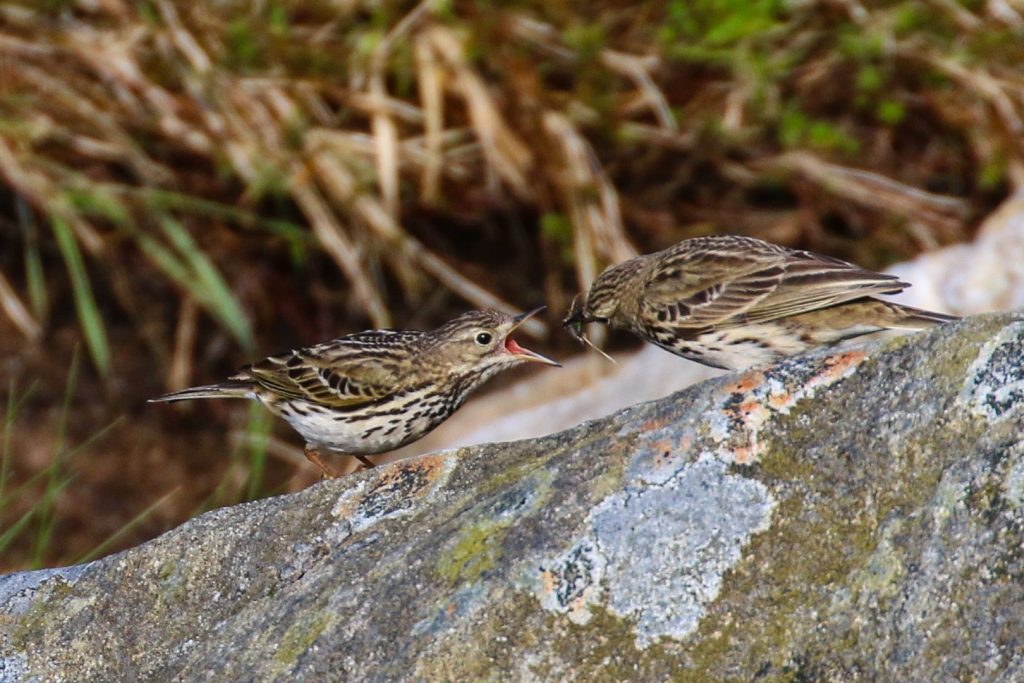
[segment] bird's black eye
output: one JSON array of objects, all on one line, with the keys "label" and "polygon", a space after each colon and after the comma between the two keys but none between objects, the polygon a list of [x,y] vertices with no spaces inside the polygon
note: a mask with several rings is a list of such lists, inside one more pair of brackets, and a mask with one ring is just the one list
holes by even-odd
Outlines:
[{"label": "bird's black eye", "polygon": [[492,335],[487,332],[481,332],[476,335],[475,340],[479,345],[484,346],[488,345],[492,340]]}]

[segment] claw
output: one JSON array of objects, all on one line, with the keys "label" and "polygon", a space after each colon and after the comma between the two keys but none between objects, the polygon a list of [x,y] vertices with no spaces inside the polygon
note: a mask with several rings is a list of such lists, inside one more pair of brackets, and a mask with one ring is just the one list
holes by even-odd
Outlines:
[{"label": "claw", "polygon": [[308,460],[318,467],[321,471],[324,478],[329,479],[338,478],[343,475],[333,468],[324,461],[318,449],[310,444],[306,444],[304,448],[304,453]]}]

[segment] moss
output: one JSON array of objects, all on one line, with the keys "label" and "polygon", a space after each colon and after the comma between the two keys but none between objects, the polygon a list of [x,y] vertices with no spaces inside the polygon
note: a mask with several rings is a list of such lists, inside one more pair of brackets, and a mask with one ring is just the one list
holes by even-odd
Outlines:
[{"label": "moss", "polygon": [[[558,470],[544,469],[549,461],[562,453],[557,450],[541,458],[532,458],[512,465],[479,484],[481,500],[473,510],[466,513],[466,518],[480,520],[461,529],[447,551],[441,551],[436,570],[446,582],[453,586],[466,582],[472,583],[479,579],[481,574],[497,566],[504,553],[504,542],[511,524],[520,522],[524,517],[546,505],[554,492],[553,482]],[[605,459],[606,465],[599,476],[587,482],[590,495],[595,502],[621,487],[626,464],[626,457],[610,457]],[[586,452],[591,441],[603,438],[603,434],[595,432],[577,447],[577,452]],[[623,454],[629,454],[629,449],[623,449]]]},{"label": "moss", "polygon": [[[573,679],[591,681],[668,680],[674,673],[678,674],[684,661],[659,644],[643,650],[636,650],[632,621],[618,617],[600,608],[592,608],[592,619],[585,625],[572,624],[563,616],[539,610],[534,597],[525,593],[517,593],[488,611],[486,619],[472,626],[472,638],[461,632],[449,632],[431,654],[421,657],[417,677],[429,680],[506,680],[525,665],[534,678],[541,680]],[[693,676],[676,680],[703,680],[695,669]],[[544,633],[544,643],[537,637]]]},{"label": "moss", "polygon": [[602,500],[613,493],[623,489],[623,480],[628,462],[628,458],[605,458],[605,466],[601,471],[600,476],[596,477],[589,482],[590,492],[594,500]]},{"label": "moss", "polygon": [[475,582],[483,572],[492,568],[501,554],[500,544],[506,529],[492,520],[485,520],[462,530],[459,534],[452,550],[441,558],[438,564],[438,571],[451,586],[463,582]]},{"label": "moss", "polygon": [[37,592],[25,614],[16,617],[17,626],[13,633],[14,643],[19,647],[27,650],[38,648],[41,636],[47,631],[46,624],[61,620],[51,618],[51,614],[63,614],[70,597],[73,593],[73,587],[63,577],[55,576],[46,580],[37,587]]},{"label": "moss", "polygon": [[[761,457],[758,464],[761,472],[766,476],[779,481],[804,481],[813,474],[815,464],[791,450],[775,447],[773,443]],[[791,428],[786,431],[787,436],[798,439],[812,431],[814,427]]]},{"label": "moss", "polygon": [[[437,566],[438,573],[451,585],[475,582],[485,572],[494,568],[504,553],[504,540],[511,526],[547,503],[551,495],[553,474],[546,470],[537,470],[533,463],[528,476],[514,477],[505,471],[480,486],[485,495],[475,508],[466,514],[468,518],[480,521],[463,528],[458,532],[448,551],[441,553]],[[513,467],[516,473],[522,473],[522,467]]]},{"label": "moss", "polygon": [[169,559],[162,562],[157,571],[157,578],[162,581],[166,580],[172,576],[175,572],[177,567],[176,563]]},{"label": "moss", "polygon": [[[553,643],[553,650],[560,658],[574,662],[576,679],[591,681],[626,681],[640,678],[655,680],[668,674],[675,666],[671,660],[663,659],[664,649],[658,644],[641,651],[636,649],[634,626],[632,620],[619,617],[602,608],[591,606],[591,620],[584,626],[569,625],[564,631],[564,637]],[[642,671],[644,676],[638,676],[638,671]]]},{"label": "moss", "polygon": [[[847,603],[867,594],[876,599],[890,599],[891,587],[905,575],[903,561],[887,539],[901,530],[889,524],[884,535],[879,533],[884,520],[900,509],[917,509],[935,494],[943,469],[942,453],[957,451],[940,423],[946,419],[940,411],[932,421],[926,422],[913,449],[903,453],[884,452],[874,434],[853,433],[842,449],[808,458],[823,424],[830,424],[844,408],[827,400],[822,401],[803,401],[786,414],[774,416],[763,456],[758,467],[750,470],[754,476],[764,477],[775,492],[785,496],[773,515],[773,527],[754,538],[744,552],[744,560],[726,575],[722,591],[701,623],[690,654],[698,670],[711,677],[736,668],[764,672],[763,680],[799,680],[807,674],[796,661],[805,649],[843,650],[842,639],[857,641],[857,629],[838,623],[832,632],[818,631],[840,612],[841,591],[848,591]],[[941,390],[956,396],[955,385],[977,353],[968,342],[932,358],[932,365],[924,374],[932,384],[948,384]],[[894,486],[860,489],[857,471],[831,475],[830,470],[889,467]],[[869,364],[847,381],[879,384]],[[819,488],[835,481],[848,481],[850,496]],[[917,377],[902,379],[895,389],[912,395]],[[738,621],[743,626],[744,648],[733,646]],[[907,338],[889,342],[891,350],[910,342]],[[741,662],[732,661],[741,649],[746,651]],[[808,614],[820,615],[814,621],[804,618]],[[967,429],[959,437],[972,439]],[[943,443],[931,443],[943,433]]]},{"label": "moss", "polygon": [[284,634],[275,655],[275,660],[279,663],[285,665],[292,665],[302,654],[306,652],[319,636],[331,623],[334,619],[333,615],[323,612],[318,612],[307,619],[293,623]]}]

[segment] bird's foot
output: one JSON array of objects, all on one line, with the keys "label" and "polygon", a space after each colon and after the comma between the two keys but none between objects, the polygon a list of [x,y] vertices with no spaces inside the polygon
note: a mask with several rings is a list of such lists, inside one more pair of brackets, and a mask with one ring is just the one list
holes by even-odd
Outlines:
[{"label": "bird's foot", "polygon": [[371,461],[364,455],[358,454],[354,455],[363,466],[364,469],[374,468],[377,465]]},{"label": "bird's foot", "polygon": [[342,476],[342,474],[326,463],[323,459],[318,449],[308,444],[304,447],[304,453],[308,460],[318,467],[322,473],[324,479],[333,479]]}]

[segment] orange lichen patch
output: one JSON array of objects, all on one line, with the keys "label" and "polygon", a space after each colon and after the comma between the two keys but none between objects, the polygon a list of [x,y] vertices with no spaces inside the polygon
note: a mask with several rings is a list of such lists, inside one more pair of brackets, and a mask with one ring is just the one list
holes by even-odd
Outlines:
[{"label": "orange lichen patch", "polygon": [[740,404],[738,411],[744,415],[751,415],[756,411],[761,410],[761,405],[759,401],[752,397]]},{"label": "orange lichen patch", "polygon": [[663,429],[647,436],[650,440],[645,439],[638,444],[634,453],[629,477],[637,477],[646,483],[667,481],[681,466],[682,462],[692,447],[693,441],[692,436],[675,434],[665,435],[671,431]]},{"label": "orange lichen patch", "polygon": [[759,457],[761,451],[757,447],[756,442],[751,446],[736,447],[732,451],[732,462],[736,464],[743,465],[753,464]]},{"label": "orange lichen patch", "polygon": [[831,356],[825,362],[830,368],[833,374],[837,376],[846,376],[848,370],[854,368],[863,362],[869,355],[864,351],[851,351]]},{"label": "orange lichen patch", "polygon": [[547,593],[552,593],[558,585],[558,579],[554,573],[549,570],[542,570],[540,575],[541,589]]},{"label": "orange lichen patch", "polygon": [[411,512],[415,502],[429,495],[446,481],[454,465],[454,459],[448,455],[432,454],[399,461],[376,469],[374,476],[361,482],[341,495],[331,511],[335,517],[349,521],[355,529],[367,527],[382,519]]},{"label": "orange lichen patch", "polygon": [[588,623],[592,617],[589,606],[598,602],[601,592],[601,578],[605,572],[606,560],[596,549],[591,540],[584,540],[561,556],[553,560],[553,567],[538,567],[535,590],[542,607],[550,611],[565,614],[571,622],[582,625]]},{"label": "orange lichen patch", "polygon": [[439,478],[446,474],[450,457],[437,454],[430,454],[395,462],[382,470],[376,483],[371,486],[368,496],[381,491],[401,492],[403,496],[419,496],[423,494],[435,484]]},{"label": "orange lichen patch", "polygon": [[814,395],[818,389],[828,386],[850,375],[868,357],[864,351],[848,351],[824,358],[808,373],[802,372],[794,373],[787,371],[787,365],[778,365],[767,370],[746,373],[735,382],[723,387],[718,404],[720,419],[711,419],[713,432],[717,441],[722,444],[718,454],[727,461],[739,464],[749,464],[757,461],[765,448],[758,440],[759,430],[776,414],[784,414],[801,401]]},{"label": "orange lichen patch", "polygon": [[673,441],[666,439],[659,439],[651,444],[650,447],[654,452],[661,454],[670,454],[674,447]]},{"label": "orange lichen patch", "polygon": [[780,391],[770,393],[767,399],[767,403],[768,407],[776,411],[780,412],[792,406],[795,401],[793,394],[784,389]]},{"label": "orange lichen patch", "polygon": [[674,469],[677,465],[675,463],[678,458],[672,457],[679,451],[685,452],[685,447],[681,448],[677,448],[671,440],[662,439],[655,442],[651,445],[651,451],[654,455],[649,467],[653,473],[668,468]]},{"label": "orange lichen patch", "polygon": [[727,393],[744,393],[751,392],[763,383],[765,379],[765,372],[756,370],[754,371],[749,371],[741,375],[735,382],[728,384],[723,387],[723,391]]},{"label": "orange lichen patch", "polygon": [[647,433],[659,430],[667,425],[670,421],[669,418],[661,418],[651,419],[644,422],[641,428],[641,433]]}]

